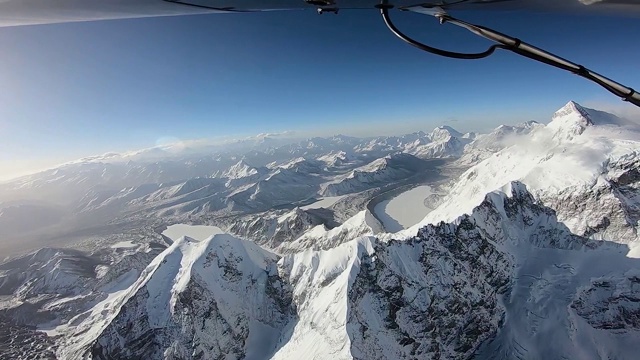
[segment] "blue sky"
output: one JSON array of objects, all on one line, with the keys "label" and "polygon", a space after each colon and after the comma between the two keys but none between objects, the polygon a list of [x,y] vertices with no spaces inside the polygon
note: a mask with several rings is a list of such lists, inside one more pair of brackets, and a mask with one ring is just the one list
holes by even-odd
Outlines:
[{"label": "blue sky", "polygon": [[[552,112],[571,99],[584,104],[614,104],[625,110],[623,103],[597,86],[573,75],[504,52],[485,60],[471,61],[444,59],[420,51],[401,42],[389,33],[376,11],[344,11],[337,15],[317,15],[311,11],[249,14],[223,14],[122,20],[6,28],[0,30],[0,178],[93,154],[149,147],[166,137],[184,139],[238,136],[289,130],[322,134],[334,133],[363,134],[427,130],[444,123],[463,131],[488,129],[500,124],[529,120],[548,121]],[[633,18],[568,17],[561,15],[496,12],[462,13],[459,17],[499,29],[578,62],[626,84],[640,89],[640,74],[638,70],[640,22]],[[484,50],[489,43],[451,25],[439,26],[434,19],[424,15],[393,13],[399,28],[428,43],[462,52]]]}]

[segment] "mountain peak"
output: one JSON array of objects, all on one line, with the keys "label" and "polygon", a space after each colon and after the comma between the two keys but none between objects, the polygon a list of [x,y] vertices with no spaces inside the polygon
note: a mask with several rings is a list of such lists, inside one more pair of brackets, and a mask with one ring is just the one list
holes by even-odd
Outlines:
[{"label": "mountain peak", "polygon": [[435,128],[429,135],[430,139],[434,142],[439,141],[445,141],[451,138],[460,138],[464,135],[459,132],[451,127],[449,126],[443,125]]},{"label": "mountain peak", "polygon": [[571,106],[575,108],[582,108],[582,106],[576,102],[572,100],[571,100],[564,106]]},{"label": "mountain peak", "polygon": [[586,125],[594,125],[589,115],[589,112],[583,107],[574,101],[569,101],[566,105],[554,113],[553,120],[560,118],[563,118],[570,115],[576,115],[582,118]]},{"label": "mountain peak", "polygon": [[561,137],[569,139],[581,134],[585,131],[587,127],[593,126],[594,124],[589,111],[574,101],[569,101],[566,105],[554,113],[551,121],[548,126],[561,136]]},{"label": "mountain peak", "polygon": [[224,172],[222,176],[232,179],[238,179],[254,175],[258,173],[258,170],[246,163],[244,159],[241,159],[240,161],[232,166],[226,171]]},{"label": "mountain peak", "polygon": [[451,127],[446,125],[440,125],[434,129],[434,131],[439,130],[443,130],[452,133],[459,133],[458,131]]}]

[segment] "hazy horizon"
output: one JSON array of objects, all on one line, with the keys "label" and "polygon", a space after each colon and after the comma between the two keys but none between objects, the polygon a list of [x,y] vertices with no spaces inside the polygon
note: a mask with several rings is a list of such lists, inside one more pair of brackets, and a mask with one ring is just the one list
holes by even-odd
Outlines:
[{"label": "hazy horizon", "polygon": [[[0,28],[0,48],[5,55],[0,61],[0,77],[5,85],[0,92],[0,179],[12,178],[76,159],[108,152],[147,148],[172,140],[246,136],[261,132],[297,131],[322,135],[337,133],[360,135],[399,133],[430,129],[438,125],[451,125],[462,131],[486,130],[501,124],[533,120],[547,122],[553,112],[571,99],[583,104],[610,104],[624,112],[635,111],[593,83],[573,75],[501,51],[480,61],[464,61],[442,58],[419,51],[393,37],[375,11],[345,11],[336,16],[317,16],[314,12],[198,15]],[[639,49],[631,45],[640,24],[635,19],[513,12],[504,17],[482,12],[463,13],[465,19],[513,34],[633,87],[640,82],[640,74],[633,71]],[[451,50],[478,51],[488,44],[453,26],[440,26],[426,15],[394,13],[398,25],[409,34],[433,33],[422,41]]]},{"label": "hazy horizon", "polygon": [[[341,135],[358,137],[395,136],[408,134],[420,131],[428,132],[439,126],[449,126],[462,133],[472,132],[481,133],[487,132],[501,125],[513,125],[527,121],[535,121],[541,123],[546,123],[551,120],[551,115],[562,106],[549,111],[549,116],[542,119],[527,118],[526,116],[510,121],[497,116],[483,128],[476,128],[467,125],[475,123],[467,119],[446,119],[440,122],[427,120],[421,121],[393,122],[395,121],[381,122],[364,127],[357,124],[347,125],[340,128],[330,128],[310,130],[299,130],[293,129],[271,133],[261,132],[253,134],[239,134],[235,136],[222,136],[215,138],[201,138],[181,139],[174,137],[165,137],[158,139],[154,145],[145,147],[109,150],[101,153],[87,153],[58,160],[41,159],[33,162],[25,162],[15,169],[25,169],[11,173],[10,167],[0,161],[0,168],[5,170],[0,175],[0,182],[8,182],[16,179],[77,161],[113,154],[124,156],[131,153],[155,149],[173,149],[195,145],[202,147],[228,143],[256,138],[265,135],[281,138],[288,137],[292,142],[313,137],[327,137]],[[640,110],[627,104],[602,102],[598,103],[587,103],[587,107],[609,112],[629,120],[640,123]],[[177,153],[167,150],[167,158]],[[43,165],[30,167],[35,162]],[[206,150],[201,152],[195,152],[195,154],[206,153]]]},{"label": "hazy horizon", "polygon": [[[0,169],[4,170],[0,175],[0,182],[5,182],[61,166],[68,163],[96,157],[101,157],[111,154],[125,155],[151,149],[176,148],[192,145],[201,146],[207,146],[227,143],[257,138],[263,135],[280,138],[286,137],[293,141],[301,140],[314,137],[329,137],[339,135],[352,136],[361,138],[383,136],[397,136],[422,131],[427,133],[439,126],[449,126],[462,133],[473,132],[486,132],[500,125],[511,125],[528,121],[544,122],[551,119],[532,119],[524,117],[513,121],[504,121],[494,120],[491,125],[484,128],[467,128],[466,124],[473,122],[456,119],[446,119],[440,122],[434,121],[413,121],[401,122],[393,121],[370,124],[366,127],[355,124],[349,126],[310,130],[291,129],[273,133],[258,132],[254,134],[239,134],[235,136],[224,136],[208,138],[190,138],[180,139],[176,137],[168,136],[160,138],[152,146],[133,148],[113,149],[97,153],[88,152],[81,154],[60,159],[39,159],[32,161],[25,161],[14,168],[18,171],[11,171],[11,165],[0,163]],[[171,151],[167,151],[167,157],[174,155]]]}]

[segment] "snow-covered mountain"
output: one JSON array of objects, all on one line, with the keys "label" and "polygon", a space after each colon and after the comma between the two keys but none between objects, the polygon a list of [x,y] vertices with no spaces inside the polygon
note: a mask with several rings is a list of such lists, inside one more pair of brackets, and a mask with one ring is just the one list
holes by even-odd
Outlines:
[{"label": "snow-covered mountain", "polygon": [[332,151],[327,154],[318,157],[317,160],[325,163],[327,167],[332,168],[338,167],[346,165],[355,160],[354,156],[350,155],[343,151]]},{"label": "snow-covered mountain", "polygon": [[461,158],[457,161],[462,164],[473,165],[489,157],[499,151],[514,144],[521,139],[521,135],[526,135],[538,128],[545,125],[532,121],[527,122],[515,125],[501,125],[490,132],[486,134],[480,134],[474,137],[472,141],[465,146]]},{"label": "snow-covered mountain", "polygon": [[88,355],[95,359],[138,358],[220,358],[232,356],[236,358],[261,359],[274,348],[292,313],[289,290],[279,277],[276,266],[277,257],[253,243],[233,238],[228,235],[216,235],[202,242],[183,237],[154,259],[131,287],[114,298],[108,306],[109,310],[98,318],[90,317],[78,326],[76,336],[72,335],[61,355],[70,358],[80,358]]},{"label": "snow-covered mountain", "polygon": [[456,130],[448,126],[441,126],[434,129],[428,136],[431,141],[423,145],[421,145],[408,147],[405,151],[422,158],[447,158],[458,157],[462,155],[465,146],[473,141],[471,138],[471,134],[462,134]]},{"label": "snow-covered mountain", "polygon": [[222,178],[228,179],[227,184],[228,188],[229,187],[236,185],[248,183],[260,177],[261,173],[265,172],[257,168],[253,167],[248,164],[243,160],[241,160],[229,168],[221,172],[222,173],[218,176]]},{"label": "snow-covered mountain", "polygon": [[[463,134],[449,127],[405,135],[361,139],[343,136],[310,139],[284,144],[265,138],[248,152],[207,155],[216,168],[174,164],[183,174],[166,174],[169,164],[148,165],[159,172],[136,171],[117,180],[113,169],[139,169],[140,163],[78,165],[88,173],[48,173],[4,185],[5,189],[59,189],[59,195],[75,186],[81,194],[64,216],[105,217],[101,226],[83,229],[73,236],[89,235],[78,249],[47,248],[0,263],[0,336],[18,334],[11,346],[0,346],[1,358],[57,357],[61,359],[197,359],[220,358],[271,359],[469,359],[634,358],[640,334],[639,316],[640,242],[640,127],[632,122],[570,102],[545,125],[533,122],[499,127],[487,134]],[[439,188],[431,211],[421,223],[397,233],[386,233],[372,206],[420,183]],[[172,241],[158,233],[175,222],[214,224],[227,232],[199,241],[184,237]],[[94,171],[105,171],[105,182],[85,184],[96,179]]]},{"label": "snow-covered mountain", "polygon": [[461,214],[470,212],[472,208],[482,201],[485,194],[515,180],[524,182],[537,199],[558,212],[559,217],[574,233],[593,238],[625,243],[634,243],[638,241],[638,216],[639,212],[638,191],[640,178],[637,174],[640,157],[640,126],[609,114],[585,108],[572,101],[553,115],[552,121],[545,126],[534,126],[526,136],[520,136],[517,141],[470,168],[460,176],[438,208],[429,214],[422,224],[453,220]]},{"label": "snow-covered mountain", "polygon": [[153,162],[115,162],[88,160],[66,164],[53,169],[22,177],[0,185],[0,195],[4,200],[29,199],[45,200],[52,203],[61,204],[68,204],[84,196],[87,191],[119,190],[123,188],[155,183],[169,183],[197,177],[207,177],[218,169],[224,169],[233,164],[232,159],[222,156],[203,155],[195,157],[188,157],[177,159],[172,158]]},{"label": "snow-covered mountain", "polygon": [[363,210],[339,226],[329,229],[325,224],[321,224],[314,227],[293,239],[293,241],[281,243],[276,249],[281,253],[294,253],[303,251],[307,249],[322,250],[330,249],[338,246],[343,243],[360,236],[377,234],[383,231],[382,226],[372,213],[367,210]]},{"label": "snow-covered mountain", "polygon": [[[57,355],[69,359],[91,354],[94,359],[131,358],[197,358],[206,354],[233,354],[237,357],[285,359],[294,358],[340,359],[441,358],[510,358],[519,354],[527,359],[556,355],[569,357],[579,351],[589,358],[598,354],[633,356],[636,322],[632,316],[627,322],[618,316],[636,311],[633,281],[637,281],[639,261],[625,257],[627,247],[604,241],[593,241],[574,234],[556,218],[554,211],[538,203],[522,183],[516,182],[488,195],[472,212],[451,222],[424,226],[408,240],[364,235],[323,250],[310,249],[280,257],[250,242],[218,234],[201,243],[184,237],[159,254],[131,285],[95,306],[103,312],[93,311],[74,327],[66,327]],[[592,264],[598,257],[608,259],[607,263]],[[615,303],[615,311],[604,311]],[[552,340],[556,346],[546,346]]]},{"label": "snow-covered mountain", "polygon": [[321,193],[324,196],[336,196],[360,191],[398,181],[414,175],[427,167],[424,162],[412,155],[401,153],[395,153],[373,161],[366,165],[359,167],[344,175],[336,178],[328,183],[324,184]]},{"label": "snow-covered mountain", "polygon": [[[227,146],[203,146],[209,152],[197,153],[197,148],[161,147],[122,154],[110,154],[82,159],[45,171],[0,184],[0,202],[7,204],[44,204],[41,219],[36,227],[17,225],[21,223],[30,224],[36,210],[18,213],[17,207],[0,209],[13,225],[3,228],[6,235],[35,242],[42,237],[60,237],[72,232],[129,219],[138,219],[158,216],[180,218],[214,212],[221,214],[264,211],[274,206],[299,203],[315,197],[359,192],[396,183],[413,174],[416,170],[400,162],[418,163],[408,155],[414,154],[422,158],[456,158],[472,137],[464,135],[449,127],[439,127],[428,133],[420,132],[399,136],[384,136],[373,138],[359,138],[340,135],[330,137],[288,141],[266,134],[236,142],[227,142]],[[51,215],[52,219],[45,219],[45,215]]]},{"label": "snow-covered mountain", "polygon": [[100,261],[79,251],[71,249],[59,249],[43,248],[32,254],[3,264],[1,268],[3,271],[0,277],[0,294],[7,295],[13,295],[20,299],[26,299],[31,297],[52,294],[63,296],[76,296],[85,287],[91,279],[96,277],[95,270]]},{"label": "snow-covered mountain", "polygon": [[2,325],[2,331],[8,330],[2,337],[2,345],[0,349],[0,359],[55,359],[56,339],[60,340],[59,335],[76,326],[83,317],[93,312],[99,313],[103,310],[99,306],[104,300],[129,287],[140,274],[143,269],[165,248],[165,244],[150,237],[141,242],[121,241],[114,244],[107,241],[101,245],[93,244],[101,249],[97,251],[83,251],[66,248],[45,248],[0,264],[0,321]]},{"label": "snow-covered mountain", "polygon": [[327,220],[297,207],[292,210],[282,213],[268,214],[270,213],[262,213],[258,215],[249,215],[230,220],[230,223],[222,225],[227,231],[240,237],[250,239],[262,246],[271,249],[276,249],[283,243],[295,239],[304,234],[314,226],[318,226],[327,222]]},{"label": "snow-covered mountain", "polygon": [[463,134],[448,126],[439,126],[429,133],[419,132],[398,136],[387,136],[377,137],[370,140],[355,147],[354,151],[359,153],[376,152],[380,153],[387,152],[402,152],[414,155],[423,158],[443,158],[456,157],[461,156],[464,146],[472,141],[473,134]]},{"label": "snow-covered mountain", "polygon": [[274,166],[274,168],[279,167],[285,169],[293,170],[298,172],[302,172],[312,174],[321,174],[324,170],[324,165],[325,165],[322,161],[313,159],[307,159],[303,157],[298,157]]}]

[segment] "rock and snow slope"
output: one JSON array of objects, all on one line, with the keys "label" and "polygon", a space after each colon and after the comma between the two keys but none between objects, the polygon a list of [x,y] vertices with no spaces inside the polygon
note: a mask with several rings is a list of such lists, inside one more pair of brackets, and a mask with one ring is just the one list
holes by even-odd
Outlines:
[{"label": "rock and snow slope", "polygon": [[[340,150],[384,152],[404,145],[415,149],[456,142],[467,144],[460,162],[482,160],[462,175],[438,207],[419,226],[394,234],[386,234],[371,212],[363,211],[337,227],[327,228],[311,213],[298,208],[246,215],[247,222],[230,221],[232,232],[256,238],[259,244],[220,233],[200,242],[182,237],[165,249],[147,247],[110,248],[90,254],[49,249],[0,265],[0,291],[11,296],[0,317],[36,312],[49,323],[33,322],[55,337],[59,359],[206,359],[210,358],[281,359],[462,359],[635,358],[640,331],[640,260],[627,256],[629,246],[636,246],[639,213],[640,150],[637,126],[610,115],[569,103],[545,126],[530,123],[508,129],[499,128],[488,136],[462,135],[446,128],[399,137],[387,137],[364,144],[353,138],[316,139],[287,148],[300,156],[340,145]],[[160,203],[190,197],[190,201],[211,201],[219,191],[230,191],[232,200],[247,205],[271,202],[271,192],[289,187],[305,195],[311,179],[319,189],[324,163],[296,159],[274,163],[254,173],[237,160],[234,173],[241,179],[257,177],[245,186],[228,190],[229,184],[218,179],[191,179],[143,193]],[[415,171],[408,165],[422,161],[407,154],[393,154],[359,167],[360,179],[338,176],[336,191],[357,191],[360,183],[384,183],[388,172]],[[353,164],[347,156],[337,167]],[[283,256],[264,250],[260,244],[270,247]]]},{"label": "rock and snow slope", "polygon": [[379,186],[383,186],[392,182],[404,179],[419,172],[426,167],[424,162],[412,155],[404,153],[395,153],[373,161],[366,165],[356,168],[349,173],[339,177],[323,185],[321,192],[322,196],[337,196],[356,192]]},{"label": "rock and snow slope", "polygon": [[501,125],[496,128],[487,134],[479,134],[470,143],[465,146],[464,151],[458,163],[472,166],[496,153],[504,148],[515,144],[522,139],[522,135],[526,135],[545,125],[532,121],[527,122],[515,125]]},{"label": "rock and snow slope", "polygon": [[[557,220],[552,210],[537,203],[522,183],[511,183],[501,192],[490,193],[471,214],[460,217],[454,223],[423,226],[411,239],[382,241],[370,236],[362,237],[325,251],[308,251],[285,256],[279,263],[280,270],[292,285],[297,317],[290,334],[273,358],[358,359],[435,358],[449,359],[484,358],[531,359],[580,355],[585,358],[604,356],[634,357],[635,348],[631,340],[638,339],[636,315],[633,269],[640,266],[639,260],[625,258],[625,246],[592,241],[573,234]],[[596,296],[591,277],[606,275],[618,280]],[[585,270],[599,256],[609,261]],[[604,311],[609,301],[616,306],[614,311]],[[628,320],[620,320],[619,314],[628,314]],[[597,327],[587,326],[585,322],[597,323]]]},{"label": "rock and snow slope", "polygon": [[[291,315],[290,298],[287,287],[278,276],[276,265],[277,258],[253,243],[237,239],[225,234],[219,234],[200,242],[184,237],[174,243],[156,258],[142,273],[136,282],[118,296],[100,318],[88,317],[88,322],[78,325],[79,332],[71,336],[69,344],[59,351],[63,357],[71,359],[90,355],[93,359],[170,358],[219,358],[224,357],[260,359],[275,349],[281,331]],[[90,333],[83,331],[91,327]]]},{"label": "rock and snow slope", "polygon": [[638,242],[637,231],[640,207],[637,196],[639,186],[638,166],[640,162],[640,127],[609,114],[584,108],[572,101],[556,113],[549,125],[536,127],[528,135],[519,137],[517,142],[470,168],[455,182],[447,196],[441,201],[441,205],[427,216],[421,223],[405,234],[409,235],[425,224],[453,220],[461,214],[468,213],[480,202],[486,194],[514,180],[524,182],[535,197],[558,212],[559,219],[577,234],[594,238],[626,243]]},{"label": "rock and snow slope", "polygon": [[626,246],[588,239],[574,234],[558,220],[553,210],[537,202],[522,183],[514,182],[489,195],[469,213],[452,222],[425,226],[408,239],[392,239],[386,236],[361,236],[323,250],[311,249],[279,257],[254,244],[222,233],[200,243],[183,237],[154,259],[133,284],[98,305],[60,342],[59,358],[72,359],[85,355],[95,359],[145,358],[152,359],[217,357],[231,354],[234,358],[263,359],[312,358],[316,359],[467,358],[544,358],[580,354],[584,357],[613,356],[624,358],[634,355],[638,331],[636,302],[640,260],[626,258]]},{"label": "rock and snow slope", "polygon": [[323,224],[315,226],[292,241],[282,243],[277,247],[277,251],[281,253],[293,253],[303,251],[307,249],[320,250],[324,250],[333,248],[343,243],[364,235],[372,235],[377,234],[383,231],[382,226],[369,210],[363,210],[337,227],[329,229]]},{"label": "rock and snow slope", "polygon": [[306,233],[310,229],[323,223],[323,219],[297,207],[292,210],[282,214],[269,214],[249,215],[235,219],[229,225],[225,226],[228,232],[235,234],[242,238],[251,239],[263,247],[271,249],[276,249],[286,242],[291,241]]}]

